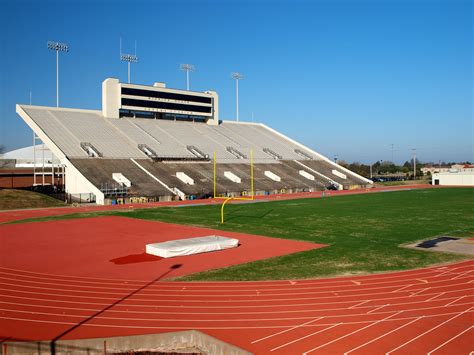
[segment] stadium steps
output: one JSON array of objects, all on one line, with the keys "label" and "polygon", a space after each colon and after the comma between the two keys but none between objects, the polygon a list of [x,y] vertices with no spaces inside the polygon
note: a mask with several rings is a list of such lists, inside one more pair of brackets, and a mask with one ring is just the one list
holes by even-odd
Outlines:
[{"label": "stadium steps", "polygon": [[112,178],[112,173],[122,173],[126,178],[130,180],[132,184],[128,194],[130,196],[147,196],[151,197],[160,196],[169,196],[172,194],[168,190],[154,180],[139,168],[129,159],[71,159],[71,163],[95,186],[99,189],[107,184],[110,186],[117,184]]},{"label": "stadium steps", "polygon": [[[317,171],[326,176],[332,180],[344,186],[344,189],[348,189],[352,185],[366,186],[368,183],[361,179],[359,179],[350,173],[341,169],[339,169],[335,166],[328,162],[324,160],[302,160],[301,162],[305,165]],[[348,178],[344,179],[332,173],[333,170],[336,170],[343,174]]]}]

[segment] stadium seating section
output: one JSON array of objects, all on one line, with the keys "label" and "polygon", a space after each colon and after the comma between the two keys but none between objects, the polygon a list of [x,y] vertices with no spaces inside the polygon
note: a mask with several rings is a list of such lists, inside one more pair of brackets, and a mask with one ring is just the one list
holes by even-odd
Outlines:
[{"label": "stadium seating section", "polygon": [[[367,180],[343,168],[324,157],[285,137],[263,125],[254,123],[222,122],[216,127],[200,122],[181,121],[126,117],[118,119],[105,118],[100,111],[48,108],[50,107],[21,106],[26,113],[64,154],[67,158],[94,186],[112,196],[117,183],[112,177],[112,173],[120,173],[133,184],[125,190],[120,190],[125,197],[142,196],[161,198],[199,198],[213,195],[214,185],[214,171],[213,156],[216,155],[216,191],[221,195],[235,196],[249,194],[251,185],[250,164],[250,151],[253,151],[254,171],[254,186],[257,194],[322,190],[332,186],[346,189],[368,185]],[[177,173],[182,173],[193,180],[193,185],[177,177]],[[240,183],[228,178],[228,174],[240,178]]]}]

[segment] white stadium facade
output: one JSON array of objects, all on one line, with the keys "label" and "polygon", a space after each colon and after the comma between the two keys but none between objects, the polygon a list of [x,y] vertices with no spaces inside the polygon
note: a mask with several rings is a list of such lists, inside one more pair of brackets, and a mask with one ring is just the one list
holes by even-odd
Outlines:
[{"label": "white stadium facade", "polygon": [[[87,194],[98,204],[123,203],[211,197],[214,191],[214,171],[216,172],[215,191],[222,196],[241,196],[250,194],[250,151],[253,157],[255,194],[286,193],[323,190],[328,188],[347,189],[373,186],[371,181],[348,170],[320,154],[263,124],[219,120],[218,94],[214,91],[198,92],[166,88],[166,84],[158,83],[150,86],[120,83],[117,79],[109,78],[102,83],[102,110],[90,110],[22,105],[17,105],[16,111],[53,154],[58,165],[57,171],[64,173],[65,191],[73,196]],[[216,166],[214,170],[214,154]]]}]

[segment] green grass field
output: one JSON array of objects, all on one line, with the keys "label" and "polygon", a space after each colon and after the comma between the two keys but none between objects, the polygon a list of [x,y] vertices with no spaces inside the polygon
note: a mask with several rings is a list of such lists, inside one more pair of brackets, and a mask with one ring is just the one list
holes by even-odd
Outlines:
[{"label": "green grass field", "polygon": [[31,191],[26,190],[6,189],[0,189],[0,210],[19,209],[35,208],[54,207],[66,206],[65,203],[54,198],[43,194]]},{"label": "green grass field", "polygon": [[[307,241],[330,245],[324,248],[188,276],[185,280],[253,280],[303,278],[357,274],[416,268],[434,264],[461,260],[467,256],[411,250],[399,247],[399,245],[441,235],[474,236],[474,188],[443,188],[328,197],[321,199],[306,199],[256,203],[238,204],[234,202],[226,206],[226,224],[220,225],[220,206],[194,206],[170,208],[159,208],[107,213],[122,216],[184,224],[290,239]],[[54,218],[89,217],[106,213],[74,215]]]}]

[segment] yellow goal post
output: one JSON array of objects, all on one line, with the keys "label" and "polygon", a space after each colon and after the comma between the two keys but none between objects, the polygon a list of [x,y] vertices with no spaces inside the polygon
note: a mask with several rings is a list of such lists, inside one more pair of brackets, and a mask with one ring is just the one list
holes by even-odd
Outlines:
[{"label": "yellow goal post", "polygon": [[250,193],[250,197],[231,197],[217,196],[217,181],[216,158],[216,153],[214,150],[213,159],[213,184],[214,182],[213,191],[214,199],[220,200],[219,199],[223,200],[221,207],[221,224],[225,223],[224,222],[224,208],[227,203],[232,200],[253,201],[255,196],[254,187],[254,176],[253,153],[253,149],[250,149],[250,180],[251,186]]}]

